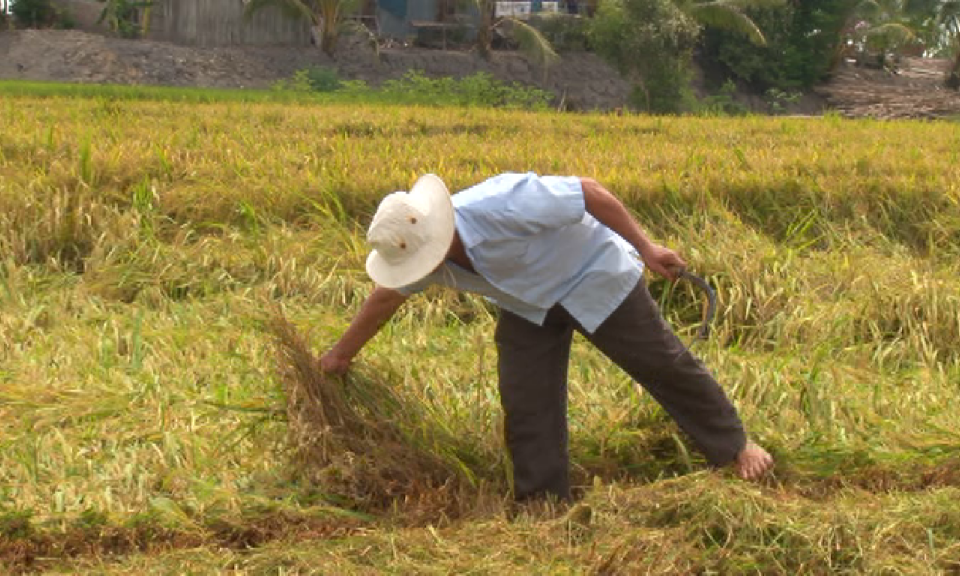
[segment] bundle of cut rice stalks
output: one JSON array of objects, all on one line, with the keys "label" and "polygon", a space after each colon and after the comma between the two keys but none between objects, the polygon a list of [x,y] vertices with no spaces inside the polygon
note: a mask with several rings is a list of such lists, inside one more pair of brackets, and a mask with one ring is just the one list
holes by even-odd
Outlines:
[{"label": "bundle of cut rice stalks", "polygon": [[455,436],[449,432],[422,405],[403,397],[387,379],[375,376],[363,366],[354,366],[347,377],[324,376],[320,370],[319,359],[311,353],[308,345],[290,322],[277,311],[268,323],[277,347],[280,378],[287,397],[288,432],[294,467],[301,477],[317,485],[324,493],[364,510],[381,510],[391,506],[402,506],[406,514],[434,516],[439,512],[458,517],[463,511],[464,497],[477,492],[476,468],[463,460],[472,460],[469,447],[459,446]]}]

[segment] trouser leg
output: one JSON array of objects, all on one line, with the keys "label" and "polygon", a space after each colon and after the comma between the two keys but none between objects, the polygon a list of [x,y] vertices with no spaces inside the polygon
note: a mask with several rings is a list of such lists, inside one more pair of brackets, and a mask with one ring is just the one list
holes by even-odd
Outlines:
[{"label": "trouser leg", "polygon": [[744,429],[735,409],[720,386],[704,366],[684,345],[665,322],[642,279],[624,302],[593,334],[584,334],[594,345],[638,382],[659,402],[685,433],[690,436],[712,465],[719,466],[731,463],[746,443]]},{"label": "trouser leg", "polygon": [[501,311],[495,335],[498,352],[498,361],[500,396],[505,418],[505,438],[513,464],[514,496],[518,500],[547,495],[569,500],[570,495],[567,416],[567,369],[571,344],[573,325],[555,309],[549,314],[543,326],[539,326],[505,310]]}]

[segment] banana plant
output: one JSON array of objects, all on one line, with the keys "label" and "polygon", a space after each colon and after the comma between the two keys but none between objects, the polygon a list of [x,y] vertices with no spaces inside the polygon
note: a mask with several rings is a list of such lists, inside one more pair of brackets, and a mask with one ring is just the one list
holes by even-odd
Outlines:
[{"label": "banana plant", "polygon": [[492,44],[494,36],[498,32],[515,40],[519,45],[521,51],[545,72],[561,59],[549,41],[534,27],[520,19],[509,16],[497,16],[495,10],[496,0],[472,0],[479,14],[476,39],[479,54],[487,60],[492,56]]},{"label": "banana plant", "polygon": [[904,0],[904,11],[923,38],[925,53],[930,56],[951,58],[952,63],[946,75],[946,86],[960,90],[960,0]]},{"label": "banana plant", "polygon": [[[110,29],[124,37],[131,38],[138,37],[149,31],[150,14],[154,3],[153,0],[99,0],[105,4],[97,23],[106,23]],[[137,23],[137,16],[140,9],[141,21]]]},{"label": "banana plant", "polygon": [[709,0],[705,1],[683,0],[676,0],[677,6],[685,13],[702,26],[721,29],[741,34],[754,44],[760,46],[766,45],[766,41],[762,32],[753,20],[747,15],[747,10],[752,8],[779,7],[785,4],[784,0]]},{"label": "banana plant", "polygon": [[320,47],[322,51],[331,56],[335,53],[344,16],[352,11],[356,5],[356,0],[249,0],[244,7],[244,17],[249,19],[260,10],[269,6],[276,6],[289,16],[309,22],[312,28],[319,30],[320,34]]}]

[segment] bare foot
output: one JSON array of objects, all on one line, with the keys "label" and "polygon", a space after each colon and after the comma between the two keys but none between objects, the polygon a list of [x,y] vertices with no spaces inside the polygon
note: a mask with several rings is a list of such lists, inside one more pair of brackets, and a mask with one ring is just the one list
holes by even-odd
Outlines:
[{"label": "bare foot", "polygon": [[733,466],[736,473],[742,478],[746,480],[756,480],[772,469],[774,463],[773,459],[769,453],[758,445],[749,440],[746,445],[737,456]]}]

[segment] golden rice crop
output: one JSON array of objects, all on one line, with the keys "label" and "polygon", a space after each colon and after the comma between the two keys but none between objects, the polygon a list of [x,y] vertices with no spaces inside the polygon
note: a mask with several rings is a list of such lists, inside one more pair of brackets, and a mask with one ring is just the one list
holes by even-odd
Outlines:
[{"label": "golden rice crop", "polygon": [[[150,102],[16,97],[0,103],[0,561],[20,568],[140,572],[157,563],[173,572],[314,570],[317,565],[345,572],[506,571],[531,564],[560,572],[716,571],[720,572],[949,571],[957,567],[956,502],[958,435],[954,408],[960,400],[960,152],[952,124],[815,118],[663,118],[376,106]],[[593,513],[580,525],[532,514],[507,515],[500,498],[509,491],[491,331],[497,312],[478,298],[433,290],[412,300],[365,350],[346,386],[318,377],[315,357],[340,335],[370,287],[363,269],[364,229],[378,198],[434,171],[455,191],[505,169],[594,176],[621,196],[655,238],[679,250],[717,288],[719,307],[713,337],[695,347],[728,391],[752,434],[778,456],[778,474],[763,486],[747,486],[710,472],[658,406],[579,338],[574,344],[569,387],[572,473]],[[649,279],[668,319],[688,340],[701,315],[697,292]],[[280,306],[287,321],[263,324],[264,313]]]}]

